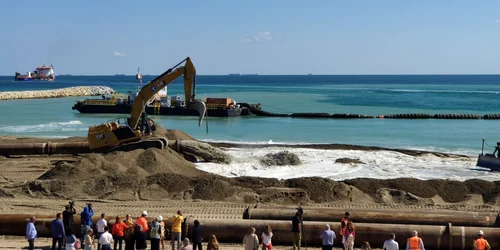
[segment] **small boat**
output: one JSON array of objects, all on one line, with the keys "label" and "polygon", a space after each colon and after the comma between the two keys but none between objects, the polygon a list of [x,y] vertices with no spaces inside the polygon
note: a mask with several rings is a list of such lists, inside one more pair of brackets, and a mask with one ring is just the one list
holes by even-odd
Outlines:
[{"label": "small boat", "polygon": [[497,144],[493,153],[488,153],[484,154],[484,146],[485,140],[483,137],[482,146],[482,151],[478,158],[476,166],[492,169],[490,170],[495,171],[500,171],[500,142],[497,142]]}]

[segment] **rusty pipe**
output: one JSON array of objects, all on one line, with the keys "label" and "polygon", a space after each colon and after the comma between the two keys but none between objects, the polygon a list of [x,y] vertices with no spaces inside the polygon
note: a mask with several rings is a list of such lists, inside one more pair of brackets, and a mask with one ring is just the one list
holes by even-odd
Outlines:
[{"label": "rusty pipe", "polygon": [[[29,218],[33,215],[25,214],[5,214],[0,216],[0,235],[14,235],[21,236],[25,235],[26,224],[29,222]],[[35,226],[38,232],[40,237],[50,237],[50,223],[55,219],[55,215],[48,215],[44,214],[42,215],[34,215],[36,219]],[[75,215],[73,216],[75,223],[75,234],[80,234],[80,215]],[[94,215],[92,219],[94,225],[98,221],[99,217]],[[46,230],[49,229],[49,231]]]},{"label": "rusty pipe", "polygon": [[[385,212],[396,212],[401,211],[401,209],[393,208],[360,208],[354,207],[352,208],[332,207],[327,206],[315,207],[302,206],[303,210],[331,210],[340,211],[347,212],[345,211],[352,212],[370,212],[376,210],[381,210]],[[283,205],[269,206],[260,206],[256,205],[252,207],[247,207],[250,209],[274,209],[293,210],[294,212],[292,215],[296,212],[297,206],[287,206]],[[441,210],[428,210],[424,209],[418,211],[425,211],[426,214],[437,214],[450,213],[459,215],[460,213],[465,215],[470,213],[469,212],[463,211]],[[477,214],[486,215],[495,214],[498,212],[477,212]],[[413,211],[417,211],[416,209]]]},{"label": "rusty pipe", "polygon": [[[32,143],[10,144],[0,144],[0,155],[36,155],[69,154],[89,153],[94,152],[103,152],[103,150],[90,150],[88,142],[63,142],[59,143],[53,142],[46,143]],[[182,142],[184,140],[168,140],[168,147],[169,147],[178,152],[183,151]]]},{"label": "rusty pipe", "polygon": [[[499,227],[500,215],[497,213],[459,212],[452,212],[430,213],[423,211],[406,212],[394,210],[390,211],[382,210],[359,210],[350,212],[350,219],[356,223],[377,223],[400,224],[435,225],[446,225],[451,222],[454,225],[467,226],[490,227]],[[289,220],[295,213],[297,209],[250,209],[245,211],[242,217],[246,219],[267,220]],[[303,218],[304,221],[341,221],[346,210],[319,209],[304,209]]]},{"label": "rusty pipe", "polygon": [[11,144],[0,144],[0,155],[42,155],[49,154],[47,155],[56,154],[68,154],[87,153],[91,152],[89,147],[88,142],[81,142],[61,143],[57,143],[49,142],[47,143],[33,143]]},{"label": "rusty pipe", "polygon": [[[396,233],[396,240],[403,249],[406,245],[406,240],[411,234],[412,230],[417,230],[426,247],[430,249],[468,249],[477,235],[477,230],[483,230],[492,248],[496,249],[500,247],[500,241],[494,240],[500,238],[500,228],[494,228],[464,227],[454,226],[450,224],[444,226],[390,224],[355,223],[356,232],[355,247],[361,246],[364,241],[368,241],[374,247],[382,246],[384,241],[387,239],[390,233]],[[250,227],[255,227],[257,230],[257,236],[261,234],[266,224],[269,224],[273,230],[274,235],[272,239],[273,243],[277,245],[291,245],[293,236],[291,232],[291,221],[265,220],[200,220],[203,230],[203,238],[208,239],[210,235],[215,234],[220,242],[235,243],[241,243],[245,234]],[[30,215],[0,215],[0,235],[24,235],[26,225]],[[304,224],[304,231],[303,238],[307,243],[308,246],[321,246],[321,240],[319,236],[325,228],[326,222],[306,221]],[[50,223],[54,218],[42,217],[38,216],[35,225],[39,233],[39,237],[50,237]],[[74,216],[76,222],[75,231],[79,236],[79,216]],[[339,246],[340,236],[336,237],[335,246]],[[167,229],[171,227],[171,223],[165,220]],[[94,225],[98,218],[93,218]],[[112,219],[109,224],[112,225]],[[336,232],[335,227],[332,227]]]}]

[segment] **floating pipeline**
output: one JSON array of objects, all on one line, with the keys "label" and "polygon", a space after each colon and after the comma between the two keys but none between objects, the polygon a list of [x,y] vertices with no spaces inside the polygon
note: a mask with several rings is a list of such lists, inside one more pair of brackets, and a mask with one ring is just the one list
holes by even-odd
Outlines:
[{"label": "floating pipeline", "polygon": [[432,118],[434,117],[428,114],[391,114],[389,115],[385,115],[379,118],[397,119],[427,119]]},{"label": "floating pipeline", "polygon": [[294,118],[331,118],[331,115],[327,113],[294,113],[290,115],[290,116]]},{"label": "floating pipeline", "polygon": [[337,113],[330,116],[333,118],[347,119],[360,118],[374,118],[374,116],[367,115],[355,114],[347,114]]},{"label": "floating pipeline", "polygon": [[[355,247],[360,247],[366,240],[372,245],[382,245],[390,233],[396,233],[396,240],[402,248],[406,245],[406,239],[411,236],[411,231],[416,230],[424,241],[425,246],[430,249],[469,249],[477,235],[477,231],[482,230],[489,242],[492,249],[499,249],[500,241],[496,240],[500,238],[500,229],[496,228],[467,227],[455,226],[450,223],[444,226],[417,225],[360,223],[356,223],[356,230]],[[231,243],[241,243],[241,240],[250,227],[255,227],[259,236],[266,225],[270,225],[273,230],[273,243],[277,245],[290,245],[293,241],[293,235],[291,231],[291,219],[285,220],[221,220],[205,219],[199,221],[203,228],[202,237],[207,238],[214,233],[220,242]],[[30,215],[0,215],[0,235],[14,235],[21,236],[25,235],[25,229]],[[317,238],[325,229],[326,222],[314,221],[305,221],[303,231],[303,242],[310,246],[321,246],[321,240]],[[39,237],[51,237],[50,224],[53,219],[45,215],[34,215],[38,218],[35,224]],[[80,237],[80,221],[79,216],[74,216],[76,236]],[[164,219],[166,228],[171,228],[171,223]],[[334,245],[339,245],[341,237],[337,237]],[[328,223],[332,226],[337,225],[339,221]],[[191,235],[191,224],[186,235]],[[93,221],[94,226],[98,218],[95,215]],[[109,221],[111,227],[114,221]],[[191,218],[192,222],[197,218]]]},{"label": "floating pipeline", "polygon": [[[454,212],[448,211],[444,212],[428,211],[421,211],[407,212],[399,210],[375,210],[360,209],[356,210],[350,210],[351,214],[350,219],[357,223],[401,224],[432,225],[446,225],[450,223],[461,226],[486,227],[495,227],[500,228],[500,217],[499,213],[480,212]],[[243,219],[260,220],[287,220],[296,212],[296,208],[248,208],[243,214]],[[303,221],[339,221],[344,217],[345,210],[327,208],[310,209],[304,208]]]},{"label": "floating pipeline", "polygon": [[500,114],[487,114],[483,116],[483,119],[491,119],[489,120],[496,119],[500,119]]},{"label": "floating pipeline", "polygon": [[[257,105],[245,103],[240,103],[240,107],[246,107],[253,114],[257,116],[272,117],[281,117],[304,118],[322,118],[345,119],[357,119],[376,118],[370,115],[356,114],[349,114],[339,113],[331,114],[327,113],[309,112],[294,113],[290,114],[279,113],[269,112],[264,110]],[[484,115],[470,114],[438,114],[430,115],[432,114],[414,113],[409,113],[405,114],[396,114],[380,115],[376,116],[376,117],[381,119],[385,118],[390,119],[487,119],[491,120],[496,119],[500,119],[500,114],[488,114]]]}]

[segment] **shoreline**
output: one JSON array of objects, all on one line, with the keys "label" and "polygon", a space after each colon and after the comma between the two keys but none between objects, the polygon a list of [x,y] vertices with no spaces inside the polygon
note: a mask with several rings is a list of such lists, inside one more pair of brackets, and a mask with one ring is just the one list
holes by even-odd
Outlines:
[{"label": "shoreline", "polygon": [[[192,139],[197,141],[206,143],[212,146],[220,148],[236,148],[240,149],[245,148],[249,149],[280,148],[300,148],[309,149],[332,150],[349,150],[372,151],[387,151],[396,152],[411,156],[432,155],[443,158],[474,158],[478,156],[474,155],[470,155],[450,153],[435,151],[422,150],[399,148],[393,148],[376,146],[372,146],[352,144],[322,143],[274,143],[270,144],[260,143],[249,143],[227,142],[216,142],[191,138],[184,138],[187,139]],[[0,144],[5,143],[35,143],[58,142],[86,142],[86,137],[79,136],[57,137],[33,137],[23,136],[19,137],[15,136],[0,136]]]},{"label": "shoreline", "polygon": [[[133,200],[149,200],[159,195],[164,199],[170,199],[219,201],[243,203],[304,204],[330,204],[334,202],[344,202],[348,204],[359,204],[445,207],[449,209],[464,209],[468,211],[484,207],[500,210],[500,180],[483,180],[484,173],[479,173],[466,180],[453,180],[449,178],[432,178],[432,166],[421,165],[428,155],[439,162],[471,162],[472,157],[426,151],[392,149],[388,148],[338,144],[300,144],[296,145],[276,144],[265,145],[261,144],[207,143],[229,153],[231,149],[259,148],[263,149],[282,146],[292,148],[296,151],[302,148],[351,151],[364,150],[377,159],[380,151],[396,155],[397,162],[388,161],[387,167],[379,167],[375,173],[367,166],[368,175],[361,176],[349,173],[359,168],[356,164],[345,163],[331,164],[336,160],[345,156],[332,155],[325,161],[317,154],[302,160],[304,165],[285,167],[277,165],[270,168],[263,166],[257,166],[261,154],[266,154],[268,150],[260,150],[259,155],[249,151],[249,158],[240,158],[229,164],[201,163],[203,167],[186,159],[174,150],[140,149],[128,152],[116,152],[108,154],[95,153],[70,155],[20,155],[8,157],[0,156],[0,166],[3,170],[0,180],[0,198],[15,197],[21,199],[67,199],[86,197],[90,199]],[[84,142],[87,137],[72,137],[63,139],[0,137],[0,144]],[[165,136],[170,140],[197,140],[178,130],[159,130],[157,135]],[[238,176],[228,177],[214,167],[219,167],[231,172],[234,165],[243,170]],[[338,171],[347,171],[344,179],[335,180],[330,176]],[[414,177],[417,170],[433,179],[424,180]],[[273,173],[290,173],[295,172],[286,178],[273,177]],[[124,182],[119,180],[131,174],[137,177],[131,182]],[[313,172],[310,164],[316,164],[319,176],[308,176]],[[404,162],[416,160],[419,165],[412,167]],[[454,165],[447,167],[447,172],[454,171]],[[101,172],[99,176],[94,176],[95,171]],[[247,170],[260,172],[250,174]],[[437,168],[436,173],[445,169]]]}]

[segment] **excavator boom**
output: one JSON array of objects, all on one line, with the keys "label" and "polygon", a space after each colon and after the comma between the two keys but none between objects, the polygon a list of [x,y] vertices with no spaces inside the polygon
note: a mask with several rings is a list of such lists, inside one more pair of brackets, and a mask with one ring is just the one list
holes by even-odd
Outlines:
[{"label": "excavator boom", "polygon": [[[186,104],[187,108],[196,109],[199,113],[199,126],[201,126],[204,117],[206,113],[206,107],[204,103],[195,99],[195,92],[196,70],[190,58],[188,57],[172,68],[169,69],[146,85],[140,90],[133,104],[130,115],[125,126],[121,125],[114,121],[96,126],[90,127],[88,135],[89,145],[91,150],[102,148],[111,148],[123,145],[125,143],[141,141],[144,135],[142,128],[145,125],[149,127],[148,121],[144,119],[146,115],[144,109],[148,102],[161,90],[181,76],[184,75],[184,87]],[[184,66],[179,65],[185,62]],[[155,143],[150,143],[147,145],[152,145]]]}]

